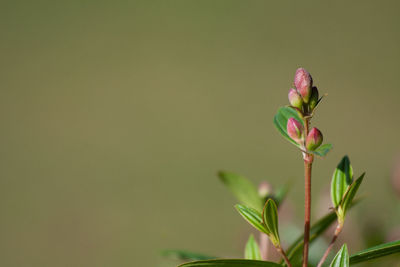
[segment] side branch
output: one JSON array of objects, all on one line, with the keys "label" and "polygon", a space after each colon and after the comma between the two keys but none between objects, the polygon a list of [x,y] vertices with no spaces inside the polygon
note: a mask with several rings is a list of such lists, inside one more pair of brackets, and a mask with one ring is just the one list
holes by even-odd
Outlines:
[{"label": "side branch", "polygon": [[280,253],[285,262],[287,266],[288,267],[292,267],[292,266],[286,254],[282,248],[283,247],[278,246],[280,247],[277,247],[278,252]]},{"label": "side branch", "polygon": [[318,267],[322,267],[322,265],[325,261],[333,247],[334,244],[338,236],[342,230],[343,226],[343,224],[339,223],[336,228],[335,231],[334,235],[329,245],[320,261],[317,266]]}]

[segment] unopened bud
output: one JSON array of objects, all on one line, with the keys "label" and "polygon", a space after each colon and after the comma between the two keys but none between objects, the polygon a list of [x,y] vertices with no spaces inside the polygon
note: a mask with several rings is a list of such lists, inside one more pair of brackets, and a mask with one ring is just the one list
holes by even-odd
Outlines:
[{"label": "unopened bud", "polygon": [[288,96],[289,102],[291,106],[301,109],[303,104],[303,100],[301,96],[297,91],[296,89],[290,89]]},{"label": "unopened bud", "polygon": [[306,147],[307,149],[312,151],[316,149],[321,145],[323,141],[323,137],[321,132],[316,128],[312,128],[308,135],[306,139]]},{"label": "unopened bud", "polygon": [[295,74],[294,83],[298,91],[302,97],[304,102],[307,104],[311,95],[312,82],[312,78],[310,74],[303,68],[298,68],[300,69],[297,69]]},{"label": "unopened bud", "polygon": [[258,193],[260,197],[265,198],[269,195],[271,194],[272,190],[272,185],[265,181],[262,181],[259,185],[258,189]]},{"label": "unopened bud", "polygon": [[301,123],[294,118],[289,118],[288,122],[287,123],[287,131],[289,136],[295,141],[299,143],[302,140],[303,136],[303,127]]},{"label": "unopened bud", "polygon": [[319,94],[317,87],[312,87],[312,90],[311,95],[309,101],[309,105],[311,110],[313,110],[316,106],[318,102]]}]

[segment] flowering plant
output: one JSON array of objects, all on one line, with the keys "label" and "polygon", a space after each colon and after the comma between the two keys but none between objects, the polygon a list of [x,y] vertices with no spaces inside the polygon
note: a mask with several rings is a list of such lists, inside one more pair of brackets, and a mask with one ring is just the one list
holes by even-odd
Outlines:
[{"label": "flowering plant", "polygon": [[[323,144],[323,135],[319,129],[310,127],[311,121],[318,106],[322,100],[310,74],[303,68],[298,68],[295,74],[293,87],[289,92],[288,97],[290,105],[279,108],[274,118],[274,124],[283,137],[298,148],[301,153],[304,164],[305,192],[304,233],[285,249],[282,245],[279,233],[278,220],[278,210],[287,192],[288,188],[284,187],[272,194],[263,184],[258,190],[252,183],[245,178],[228,172],[220,172],[219,176],[221,180],[232,192],[236,196],[240,203],[235,206],[240,215],[251,225],[260,232],[260,240],[258,244],[251,234],[245,247],[244,259],[217,259],[208,256],[182,251],[167,251],[168,256],[172,254],[184,260],[197,260],[179,266],[184,267],[273,267],[277,266],[300,267],[314,266],[309,261],[309,245],[328,229],[332,224],[336,223],[336,227],[332,235],[331,241],[316,266],[321,267],[327,265],[326,261],[344,225],[347,211],[357,202],[354,198],[364,178],[365,173],[361,174],[356,180],[353,176],[353,169],[347,156],[343,157],[335,169],[331,181],[331,197],[333,210],[312,225],[310,221],[311,215],[311,184],[312,166],[316,157],[324,157],[332,148],[332,144]],[[400,252],[400,240],[383,244],[349,255],[346,244],[344,244],[330,263],[331,267],[345,267],[387,255]],[[267,238],[282,258],[279,262],[268,261],[267,252]]]}]

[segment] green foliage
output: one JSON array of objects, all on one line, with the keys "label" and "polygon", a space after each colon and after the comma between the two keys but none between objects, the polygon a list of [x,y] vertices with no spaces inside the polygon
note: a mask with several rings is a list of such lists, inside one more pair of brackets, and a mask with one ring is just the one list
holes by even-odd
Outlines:
[{"label": "green foliage", "polygon": [[371,260],[377,258],[389,255],[396,253],[400,253],[400,240],[396,240],[398,241],[395,241],[383,244],[366,249],[351,255],[350,260],[350,264],[354,264],[362,262]]},{"label": "green foliage", "polygon": [[245,220],[258,230],[267,234],[271,234],[267,228],[264,224],[263,222],[262,215],[257,210],[238,204],[235,207]]},{"label": "green foliage", "polygon": [[221,259],[219,260],[215,260],[199,261],[186,263],[179,266],[180,267],[282,267],[282,266],[278,264],[273,262],[263,261],[253,260],[231,259]]},{"label": "green foliage", "polygon": [[184,250],[165,250],[161,252],[162,257],[163,256],[169,258],[181,260],[191,260],[189,261],[203,260],[216,259],[216,257],[206,255],[198,253],[188,251]]},{"label": "green foliage", "polygon": [[271,241],[277,247],[280,243],[279,233],[278,228],[278,218],[277,207],[275,203],[272,199],[270,199],[266,202],[262,215],[263,221],[268,230]]},{"label": "green foliage", "polygon": [[275,126],[280,133],[285,138],[290,142],[296,146],[301,147],[288,135],[287,130],[287,123],[290,118],[294,118],[298,121],[304,126],[303,121],[303,119],[301,115],[297,110],[292,107],[283,107],[279,108],[276,115],[275,116],[273,121]]},{"label": "green foliage", "polygon": [[324,157],[332,148],[333,147],[332,144],[323,144],[314,151],[309,151],[309,152],[321,157]]},{"label": "green foliage", "polygon": [[264,204],[262,198],[258,194],[257,188],[249,180],[244,177],[230,172],[220,171],[218,175],[220,179],[228,188],[239,201],[240,203],[257,210],[261,211]]},{"label": "green foliage", "polygon": [[353,170],[348,157],[344,156],[340,162],[335,170],[332,178],[331,187],[331,196],[332,202],[335,208],[337,208],[341,202],[345,193],[347,190],[348,186],[352,183],[353,179]]},{"label": "green foliage", "polygon": [[344,220],[347,210],[350,206],[358,190],[358,189],[362,182],[364,177],[365,173],[364,173],[348,187],[348,189],[345,194],[342,201],[341,202],[339,211],[339,216],[341,216],[340,220]]},{"label": "green foliage", "polygon": [[350,266],[349,261],[349,256],[346,244],[344,244],[340,250],[336,255],[330,265],[330,267],[348,267]]},{"label": "green foliage", "polygon": [[[331,197],[334,210],[316,222],[310,229],[309,242],[304,244],[304,233],[290,245],[286,252],[280,243],[277,206],[282,203],[288,191],[288,185],[282,187],[274,194],[270,194],[266,186],[265,192],[259,193],[257,189],[250,181],[243,177],[229,172],[219,172],[219,178],[229,189],[241,203],[235,206],[237,210],[245,220],[260,232],[267,234],[273,244],[281,255],[285,262],[278,264],[261,260],[261,251],[253,235],[250,235],[245,247],[245,260],[229,259],[202,260],[183,264],[181,267],[249,267],[287,266],[314,265],[306,260],[301,264],[303,246],[307,246],[324,232],[337,220],[338,224],[335,230],[332,243],[336,240],[342,229],[346,213],[355,203],[354,198],[364,178],[365,172],[357,179],[353,181],[353,170],[348,157],[344,156],[334,171],[331,183]],[[322,98],[318,99],[318,89],[313,86],[313,81],[310,74],[304,68],[300,68],[296,71],[295,80],[296,89],[291,89],[288,96],[290,104],[297,107],[288,106],[279,108],[274,118],[274,125],[284,138],[302,150],[303,157],[305,164],[305,175],[306,181],[311,181],[311,167],[315,157],[310,154],[323,157],[332,149],[332,144],[325,144],[317,148],[322,142],[322,133],[314,127],[306,138],[303,133],[310,131],[310,121],[314,114],[315,107]],[[347,245],[343,245],[331,262],[330,267],[348,267],[353,264],[400,252],[400,240],[380,245],[361,251],[349,257]],[[173,253],[182,259],[206,258],[207,256],[179,251]],[[306,182],[306,216],[305,221],[309,220],[310,200],[310,185]],[[332,246],[328,246],[319,265],[323,265],[327,255],[331,252]],[[314,94],[312,101],[307,102],[311,88]],[[309,149],[314,151],[306,151],[304,147]]]},{"label": "green foliage", "polygon": [[335,170],[332,178],[331,187],[331,199],[338,217],[339,224],[343,225],[345,217],[347,210],[350,206],[364,178],[365,172],[359,178],[354,181],[353,178],[353,169],[347,156],[344,156],[340,162]]},{"label": "green foliage", "polygon": [[253,234],[251,234],[246,244],[245,249],[245,259],[252,260],[262,260],[261,257],[260,250],[258,245],[254,238]]}]

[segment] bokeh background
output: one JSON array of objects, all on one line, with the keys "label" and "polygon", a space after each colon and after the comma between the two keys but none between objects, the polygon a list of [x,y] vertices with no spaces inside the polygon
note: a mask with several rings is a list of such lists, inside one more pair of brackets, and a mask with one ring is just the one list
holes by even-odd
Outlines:
[{"label": "bokeh background", "polygon": [[322,130],[326,141],[334,144],[334,149],[326,158],[315,163],[313,183],[314,219],[328,211],[327,195],[332,172],[342,156],[348,153],[357,176],[366,170],[367,175],[360,191],[366,199],[351,212],[346,229],[351,253],[375,243],[362,235],[369,232],[377,240],[390,240],[400,225],[400,203],[391,182],[395,160],[399,153],[399,101],[400,21],[398,1],[243,1],[235,0],[159,1],[1,1],[0,8],[0,266],[175,266],[176,262],[162,258],[159,251],[170,248],[181,248],[218,256],[241,257],[245,241],[251,229],[232,207],[237,202],[217,179],[216,172],[221,169],[243,174],[256,183],[266,180],[274,186],[287,182],[293,183],[287,203],[294,224],[301,228],[303,213],[303,186],[301,154],[279,135],[271,121],[278,107],[287,103],[287,96],[296,68],[302,66],[310,71],[320,92],[329,94],[322,103],[313,122]]}]

